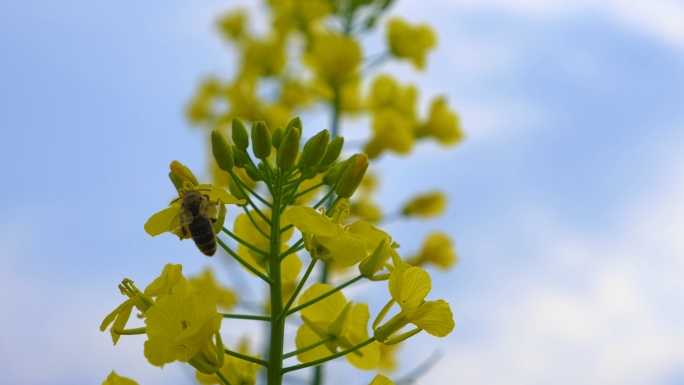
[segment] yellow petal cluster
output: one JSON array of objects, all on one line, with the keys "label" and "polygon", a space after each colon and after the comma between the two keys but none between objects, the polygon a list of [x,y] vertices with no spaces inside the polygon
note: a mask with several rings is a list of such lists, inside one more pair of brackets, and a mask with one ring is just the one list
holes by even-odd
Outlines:
[{"label": "yellow petal cluster", "polygon": [[433,137],[441,143],[445,145],[452,145],[462,141],[464,136],[460,124],[458,115],[450,109],[445,98],[439,97],[434,100],[431,106],[428,120],[416,130],[417,137]]},{"label": "yellow petal cluster", "polygon": [[410,200],[402,209],[402,214],[406,216],[416,216],[426,218],[442,215],[441,214],[445,211],[447,203],[446,197],[441,191],[435,191],[419,195]]},{"label": "yellow petal cluster", "polygon": [[188,285],[188,295],[196,292],[203,288],[208,287],[215,291],[220,295],[217,303],[219,307],[226,311],[231,309],[238,303],[238,297],[235,292],[225,287],[219,285],[216,280],[212,271],[209,268],[205,269],[199,274],[197,276],[189,277],[187,281]]},{"label": "yellow petal cluster", "polygon": [[217,334],[221,326],[222,315],[217,312],[216,306],[219,296],[217,292],[209,288],[205,287],[187,297],[175,294],[168,295],[159,300],[146,312],[147,320],[146,331],[148,338],[144,345],[144,355],[152,365],[161,366],[175,361],[188,362],[199,354],[213,353],[216,349],[212,340],[213,336]]},{"label": "yellow petal cluster", "polygon": [[409,262],[413,265],[420,266],[432,264],[442,270],[446,270],[453,266],[458,261],[458,257],[454,249],[451,239],[447,234],[440,232],[436,232],[429,235],[424,242],[421,250],[418,255],[410,259]]},{"label": "yellow petal cluster", "polygon": [[387,27],[387,41],[391,52],[395,57],[408,59],[414,64],[416,68],[421,69],[425,68],[425,57],[428,51],[436,46],[437,41],[434,33],[428,25],[424,24],[413,26],[401,19],[396,18],[389,21]]},{"label": "yellow petal cluster", "polygon": [[378,374],[371,382],[369,385],[394,385],[394,383],[390,379],[385,376],[381,374]]},{"label": "yellow petal cluster", "polygon": [[319,79],[324,83],[332,88],[336,88],[341,86],[356,75],[362,58],[361,48],[355,39],[343,35],[327,33],[322,33],[313,37],[305,57],[305,61],[314,71]]},{"label": "yellow petal cluster", "polygon": [[[449,334],[455,326],[452,313],[449,304],[443,300],[431,301],[424,301],[431,288],[431,279],[427,272],[418,267],[414,267],[395,258],[394,263],[394,269],[389,278],[389,289],[392,299],[400,306],[401,311],[391,319],[374,331],[375,339],[384,343],[394,343],[389,338],[410,323],[418,327],[417,332],[424,330],[430,334],[440,338]],[[395,341],[401,341],[401,335]]]},{"label": "yellow petal cluster", "polygon": [[[366,304],[355,304],[348,302],[341,292],[337,291],[333,294],[302,310],[301,313],[304,323],[298,330],[296,338],[297,349],[301,349],[315,344],[326,338],[330,340],[322,345],[297,355],[298,359],[302,362],[307,362],[326,357],[339,351],[347,349],[368,340],[367,325],[370,315]],[[345,356],[352,365],[363,370],[369,370],[377,367],[380,359],[379,345],[375,342]],[[305,303],[328,292],[334,288],[330,285],[317,283],[313,285],[303,293],[299,300],[299,304]]]}]

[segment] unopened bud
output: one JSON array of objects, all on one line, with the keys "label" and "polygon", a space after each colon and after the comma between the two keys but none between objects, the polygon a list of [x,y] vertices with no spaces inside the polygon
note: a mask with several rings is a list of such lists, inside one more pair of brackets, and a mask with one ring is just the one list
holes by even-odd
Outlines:
[{"label": "unopened bud", "polygon": [[445,195],[438,191],[437,191],[417,196],[407,203],[402,210],[402,214],[406,216],[417,216],[426,218],[440,215],[445,211],[447,203]]},{"label": "unopened bud", "polygon": [[283,140],[285,133],[284,129],[281,127],[277,127],[272,134],[272,143],[275,148],[278,149]]},{"label": "unopened bud", "polygon": [[330,137],[330,134],[328,130],[323,130],[308,140],[305,145],[300,159],[299,164],[304,167],[316,166],[325,154]]},{"label": "unopened bud", "polygon": [[321,161],[321,166],[327,166],[331,164],[336,161],[340,154],[344,143],[344,137],[336,136],[328,145],[324,156]]},{"label": "unopened bud", "polygon": [[249,157],[249,155],[244,151],[238,148],[238,147],[234,145],[232,146],[232,150],[234,157],[234,164],[236,167],[243,168],[246,166],[244,165],[250,164]]},{"label": "unopened bud", "polygon": [[242,122],[238,119],[234,118],[232,122],[232,138],[235,145],[240,149],[246,151],[249,146],[249,136],[246,128]]},{"label": "unopened bud", "polygon": [[339,196],[345,198],[350,198],[354,193],[362,181],[367,169],[369,165],[367,154],[362,154],[357,157],[354,160],[346,169],[338,181],[335,193]]},{"label": "unopened bud", "polygon": [[270,133],[264,121],[259,121],[252,124],[252,150],[256,158],[260,159],[264,159],[268,157],[271,153],[272,145]]},{"label": "unopened bud", "polygon": [[263,179],[262,178],[259,172],[254,166],[250,164],[246,164],[244,168],[249,178],[255,181],[259,181]]},{"label": "unopened bud", "polygon": [[169,175],[176,188],[178,189],[182,188],[183,182],[187,181],[191,183],[195,186],[199,185],[198,181],[190,170],[186,166],[175,160],[170,164],[171,173]]},{"label": "unopened bud", "polygon": [[303,129],[302,120],[298,117],[296,117],[289,121],[285,129],[285,134],[287,134],[287,132],[293,128],[298,128],[300,133],[300,139]]},{"label": "unopened bud", "polygon": [[234,166],[234,156],[232,151],[230,145],[224,135],[218,130],[214,130],[211,137],[212,145],[212,149],[213,155],[219,168],[225,171],[231,171]]},{"label": "unopened bud", "polygon": [[342,175],[348,166],[353,162],[355,158],[359,156],[359,154],[354,154],[348,159],[342,162],[336,164],[329,169],[326,173],[323,179],[324,183],[330,186],[334,186],[340,179]]},{"label": "unopened bud", "polygon": [[286,133],[279,148],[278,147],[276,162],[278,167],[288,172],[293,166],[297,157],[299,149],[300,136],[299,129],[295,127]]}]

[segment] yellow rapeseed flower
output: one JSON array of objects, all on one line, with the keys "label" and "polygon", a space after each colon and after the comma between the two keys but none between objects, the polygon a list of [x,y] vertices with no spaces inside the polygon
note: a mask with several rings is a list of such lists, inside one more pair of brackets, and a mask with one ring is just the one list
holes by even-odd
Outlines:
[{"label": "yellow rapeseed flower", "polygon": [[244,204],[245,200],[238,199],[220,187],[216,187],[209,184],[202,184],[195,186],[186,182],[184,189],[179,189],[180,198],[175,200],[170,203],[169,207],[153,215],[149,219],[144,226],[145,230],[149,235],[154,236],[167,232],[172,232],[177,235],[182,239],[190,237],[189,231],[181,231],[185,226],[180,222],[179,213],[182,205],[181,201],[183,196],[190,191],[198,191],[207,196],[210,202],[216,203],[216,205],[211,205],[207,210],[207,215],[217,220],[214,224],[216,233],[221,228],[225,217],[225,204]]},{"label": "yellow rapeseed flower", "polygon": [[378,367],[379,370],[387,372],[391,372],[396,370],[398,366],[398,361],[396,357],[397,351],[401,348],[402,343],[390,345],[380,344],[380,361]]},{"label": "yellow rapeseed flower", "polygon": [[[338,291],[320,301],[301,310],[301,314],[304,324],[299,328],[296,339],[296,347],[300,349],[313,345],[327,338],[327,343],[297,355],[298,359],[302,362],[307,362],[326,357],[339,351],[350,348],[364,341],[368,340],[367,325],[370,315],[366,304],[354,304],[347,301],[342,292]],[[380,358],[379,347],[377,343],[373,343],[345,356],[352,365],[363,370],[369,370],[377,367]],[[305,291],[299,299],[299,305],[320,296],[333,289],[331,285],[316,283]]]},{"label": "yellow rapeseed flower", "polygon": [[351,211],[357,216],[366,221],[374,223],[379,222],[382,218],[383,214],[381,208],[376,204],[369,199],[365,197],[355,201],[351,205]]},{"label": "yellow rapeseed flower", "polygon": [[186,291],[186,281],[182,274],[182,265],[167,264],[164,268],[161,275],[150,283],[143,292],[140,292],[131,280],[125,279],[119,287],[122,293],[128,297],[126,301],[105,317],[99,329],[104,332],[111,323],[110,333],[114,344],[118,342],[120,335],[116,332],[124,330],[133,308],[136,308],[144,315],[150,307],[154,305],[155,299],[158,300],[168,294],[175,294],[184,295]]},{"label": "yellow rapeseed flower", "polygon": [[331,218],[313,208],[304,206],[295,206],[288,209],[283,216],[301,232],[306,250],[310,252],[312,257],[326,261],[334,261],[344,266],[353,266],[367,257],[366,244],[361,236],[349,232],[340,223],[346,214],[346,209],[336,209],[336,214]]},{"label": "yellow rapeseed flower", "polygon": [[305,55],[305,61],[314,71],[321,80],[329,86],[333,88],[337,88],[341,86],[356,74],[362,59],[362,54],[361,49],[358,43],[354,38],[337,34],[323,33],[313,37],[310,46]]},{"label": "yellow rapeseed flower", "polygon": [[188,118],[191,123],[198,124],[204,123],[212,120],[216,114],[214,110],[214,103],[219,98],[222,91],[222,86],[217,78],[213,77],[209,77],[201,82],[195,95],[186,108],[186,113]]},{"label": "yellow rapeseed flower", "polygon": [[198,291],[204,287],[209,287],[218,292],[219,294],[218,306],[224,310],[227,311],[234,307],[238,301],[237,294],[233,291],[218,284],[215,279],[212,271],[207,268],[198,275],[193,277],[188,278],[188,295]]},{"label": "yellow rapeseed flower", "polygon": [[219,331],[223,317],[217,311],[216,306],[219,296],[217,292],[206,287],[187,297],[174,294],[168,295],[158,301],[147,312],[147,322],[146,331],[148,338],[144,345],[144,355],[152,365],[161,366],[175,361],[188,362],[199,354],[216,351],[211,338]]},{"label": "yellow rapeseed flower", "polygon": [[447,203],[446,197],[440,190],[428,193],[419,195],[410,200],[402,209],[402,214],[405,216],[416,216],[426,218],[440,215],[445,211]]},{"label": "yellow rapeseed flower", "polygon": [[231,40],[236,40],[246,34],[246,30],[245,27],[248,21],[248,16],[244,10],[237,10],[226,14],[217,20],[217,25],[221,33],[227,38]]},{"label": "yellow rapeseed flower", "polygon": [[461,128],[459,119],[457,114],[448,107],[446,99],[441,97],[434,100],[431,106],[429,118],[426,123],[416,128],[416,136],[419,137],[431,136],[435,138],[441,143],[445,145],[452,145],[461,141],[464,136]]},{"label": "yellow rapeseed flower", "polygon": [[436,46],[436,36],[430,27],[426,24],[412,26],[402,19],[395,18],[388,22],[387,31],[387,39],[390,50],[393,55],[398,58],[405,58],[409,60],[419,69],[425,68],[425,56],[430,49]]},{"label": "yellow rapeseed flower", "polygon": [[421,250],[418,255],[410,259],[408,262],[413,265],[417,266],[421,266],[429,264],[433,264],[442,270],[447,270],[451,267],[458,261],[458,257],[454,249],[451,239],[447,234],[440,232],[436,232],[429,235],[424,242]]},{"label": "yellow rapeseed flower", "polygon": [[412,85],[400,86],[395,78],[387,74],[383,74],[376,77],[373,82],[367,104],[372,111],[380,111],[387,108],[395,109],[402,114],[404,118],[412,122],[416,121],[416,109],[418,93],[416,88]]},{"label": "yellow rapeseed flower", "polygon": [[[374,331],[374,335],[378,341],[390,344],[401,341],[414,334],[423,330],[437,337],[443,337],[449,334],[455,326],[452,313],[449,304],[443,300],[431,301],[424,301],[431,288],[431,279],[427,272],[418,267],[414,267],[401,261],[398,257],[394,259],[394,269],[390,276],[388,285],[393,301],[400,305],[401,311],[391,319]],[[417,328],[393,339],[389,338],[409,323],[414,324]]]},{"label": "yellow rapeseed flower", "polygon": [[241,71],[241,76],[271,76],[280,73],[284,67],[286,59],[285,54],[285,49],[282,42],[277,39],[271,39],[269,40],[254,40],[248,43],[245,49],[243,59]]},{"label": "yellow rapeseed flower", "polygon": [[373,114],[372,131],[373,131],[371,139],[366,145],[364,151],[370,158],[374,158],[381,154],[384,150],[390,150],[402,154],[407,154],[412,150],[415,139],[413,123],[407,119],[396,109],[382,109]]},{"label": "yellow rapeseed flower", "polygon": [[129,378],[118,376],[113,370],[110,374],[102,384],[103,385],[139,385],[135,381]]}]

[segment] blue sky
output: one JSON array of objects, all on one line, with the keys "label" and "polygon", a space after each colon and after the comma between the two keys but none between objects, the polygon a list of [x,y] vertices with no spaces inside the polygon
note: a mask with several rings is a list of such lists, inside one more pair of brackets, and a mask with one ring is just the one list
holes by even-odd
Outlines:
[{"label": "blue sky", "polygon": [[[448,152],[430,143],[419,146],[411,160],[385,155],[374,167],[383,174],[382,203],[389,211],[415,192],[440,187],[450,194],[449,214],[434,222],[389,225],[388,229],[407,252],[417,249],[424,233],[443,228],[455,238],[462,262],[448,275],[435,274],[433,296],[450,301],[458,326],[453,334],[442,340],[417,336],[402,353],[407,370],[439,348],[443,354],[440,363],[424,377],[425,384],[448,378],[466,384],[676,384],[684,381],[684,162],[684,113],[684,6],[677,2],[485,0],[479,1],[400,2],[393,12],[415,22],[429,21],[438,31],[440,46],[430,57],[427,73],[416,73],[406,64],[392,64],[382,69],[421,85],[421,103],[424,107],[433,95],[445,94],[461,116],[468,141]],[[208,261],[191,257],[193,245],[168,238],[149,238],[141,226],[172,194],[166,175],[169,161],[177,158],[195,169],[203,168],[205,137],[186,125],[181,111],[200,76],[210,73],[230,74],[232,56],[213,31],[213,19],[233,3],[195,2],[0,2],[0,160],[6,180],[0,192],[0,300],[5,316],[0,329],[0,382],[16,384],[88,384],[101,382],[112,368],[143,383],[185,383],[189,371],[177,364],[160,371],[144,362],[141,339],[124,339],[114,348],[107,335],[96,330],[102,318],[122,300],[115,286],[124,277],[148,283],[167,262],[183,263],[187,271],[197,271]],[[347,363],[334,363],[329,371],[332,383],[370,380],[371,374],[349,375]],[[364,136],[360,122],[345,122],[350,137]],[[379,37],[365,41],[369,54],[379,47]],[[239,324],[229,337],[235,339],[250,324]],[[348,294],[365,301],[361,289]],[[371,307],[381,306],[384,299],[375,299]]]}]

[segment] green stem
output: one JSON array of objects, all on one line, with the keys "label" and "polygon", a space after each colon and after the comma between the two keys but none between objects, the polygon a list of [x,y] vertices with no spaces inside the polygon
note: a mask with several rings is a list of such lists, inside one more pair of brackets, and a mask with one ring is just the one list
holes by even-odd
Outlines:
[{"label": "green stem", "polygon": [[216,375],[222,380],[225,385],[231,385],[231,384],[226,377],[222,374],[220,370],[217,370]]},{"label": "green stem", "polygon": [[375,341],[374,337],[370,337],[369,339],[348,349],[320,359],[301,364],[288,367],[282,369],[282,372],[285,373],[292,371],[298,370],[317,365],[321,364],[334,359],[345,355],[360,349],[366,346]]},{"label": "green stem", "polygon": [[312,207],[315,209],[316,209],[329,200],[329,199],[332,195],[334,192],[334,187],[331,187],[330,191],[318,202]]},{"label": "green stem", "polygon": [[235,174],[235,173],[231,171],[230,173],[231,177],[235,180],[237,185],[241,192],[247,199],[246,199],[249,204],[254,210],[258,214],[262,217],[266,223],[271,224],[271,220],[258,208],[245,192],[242,188],[242,187],[238,181],[239,179]]},{"label": "green stem", "polygon": [[269,349],[267,381],[267,385],[282,385],[282,370],[283,353],[284,341],[284,319],[278,319],[283,309],[282,294],[280,250],[281,246],[281,238],[280,219],[281,213],[279,209],[282,203],[282,192],[283,176],[282,171],[278,171],[276,185],[274,185],[273,207],[277,209],[272,210],[270,255],[268,259],[269,267],[269,275],[273,282],[270,287],[271,315],[271,331]]},{"label": "green stem", "polygon": [[231,255],[235,259],[246,268],[259,277],[268,283],[272,285],[273,281],[268,277],[254,267],[243,259],[227,246],[220,238],[216,237],[217,241],[221,247]]},{"label": "green stem", "polygon": [[241,187],[247,190],[250,194],[256,198],[261,202],[267,206],[271,208],[271,204],[257,193],[246,185],[243,181],[238,178],[234,181]]},{"label": "green stem", "polygon": [[253,357],[249,356],[239,353],[226,349],[225,348],[224,352],[229,355],[243,360],[261,365],[267,367],[269,366],[269,362]]},{"label": "green stem", "polygon": [[324,299],[338,291],[339,291],[363,278],[363,274],[356,277],[329,291],[303,304],[289,310],[286,314],[286,316],[296,312],[309,306],[323,299]]},{"label": "green stem", "polygon": [[251,250],[267,258],[269,255],[268,253],[252,245],[248,242],[242,239],[235,234],[226,228],[224,226],[221,230],[237,241]]},{"label": "green stem", "polygon": [[306,282],[316,263],[318,259],[312,258],[311,262],[306,271],[292,295],[278,317],[278,321],[284,318],[293,303]]},{"label": "green stem", "polygon": [[125,329],[121,330],[117,329],[114,330],[114,333],[121,335],[136,335],[145,334],[146,332],[146,327],[140,327],[142,328]]},{"label": "green stem", "polygon": [[249,211],[245,206],[242,206],[243,209],[253,225],[258,231],[261,235],[262,234],[265,238],[270,240],[270,237],[256,222]]},{"label": "green stem", "polygon": [[303,243],[303,239],[301,237],[294,245],[284,252],[280,254],[280,260],[284,259],[284,258],[293,253],[295,253],[301,250],[302,249],[301,244]]},{"label": "green stem", "polygon": [[296,198],[297,198],[309,192],[319,188],[325,185],[325,183],[320,183],[316,185],[298,193],[293,197]]},{"label": "green stem", "polygon": [[297,182],[294,187],[292,187],[291,191],[288,198],[283,203],[281,208],[281,212],[285,210],[290,203],[291,199],[292,200],[295,193],[300,184],[302,183],[305,178],[305,174],[302,174],[298,181]]},{"label": "green stem", "polygon": [[271,322],[271,317],[267,316],[247,315],[236,314],[232,314],[220,313],[224,318],[235,319],[255,320]]},{"label": "green stem", "polygon": [[335,338],[333,335],[329,335],[323,339],[313,344],[308,346],[291,352],[283,355],[283,359],[289,358],[308,351],[313,349],[328,342],[333,340]]}]

